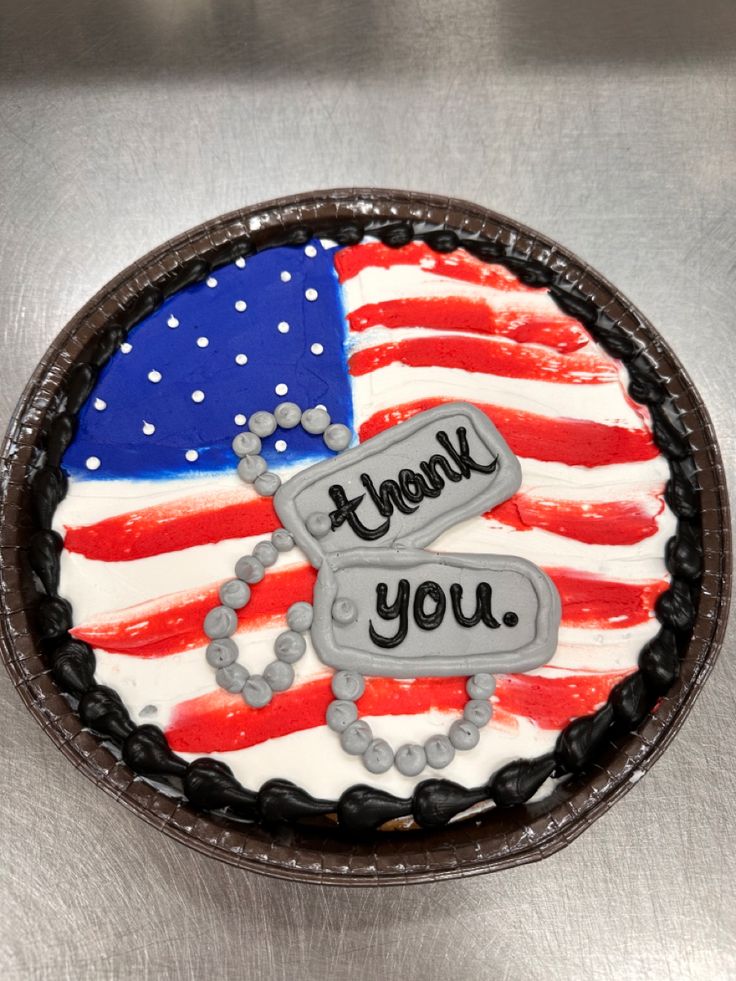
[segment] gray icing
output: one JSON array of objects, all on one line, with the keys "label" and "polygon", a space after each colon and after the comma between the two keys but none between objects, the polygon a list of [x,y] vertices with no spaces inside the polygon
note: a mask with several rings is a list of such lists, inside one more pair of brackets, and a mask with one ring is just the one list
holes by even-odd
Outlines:
[{"label": "gray icing", "polygon": [[[471,698],[483,698],[492,692],[494,682],[484,674],[527,671],[546,663],[555,652],[561,612],[559,595],[548,577],[533,564],[518,557],[437,553],[411,548],[378,549],[367,547],[330,557],[321,567],[314,592],[314,617],[311,629],[312,644],[321,660],[332,667],[374,676],[408,678],[428,676],[476,675],[468,689]],[[353,602],[358,616],[347,623],[334,619],[333,610],[336,599]],[[507,611],[516,613],[517,624],[510,628],[502,620]]]},{"label": "gray icing", "polygon": [[238,578],[223,583],[219,590],[219,597],[223,605],[236,610],[240,609],[246,605],[250,598],[250,588],[244,581]]},{"label": "gray icing", "polygon": [[424,746],[427,762],[429,766],[435,769],[441,769],[447,766],[454,759],[455,753],[455,749],[447,736],[443,735],[433,735],[427,739]]},{"label": "gray icing", "polygon": [[232,443],[233,450],[238,457],[242,458],[249,456],[260,454],[262,449],[262,441],[255,433],[247,432],[242,432],[235,436]]},{"label": "gray icing", "polygon": [[274,531],[271,536],[271,542],[278,552],[286,552],[293,548],[295,543],[292,534],[285,529],[279,528]]},{"label": "gray icing", "polygon": [[281,484],[281,478],[275,472],[267,471],[255,478],[254,482],[254,486],[257,492],[262,496],[272,497],[277,491]]},{"label": "gray icing", "polygon": [[295,402],[282,402],[274,409],[274,416],[279,427],[285,429],[292,429],[299,425],[302,415],[302,410]]},{"label": "gray icing", "polygon": [[243,481],[247,483],[252,483],[262,474],[266,472],[267,468],[267,464],[264,458],[256,454],[243,456],[238,464],[237,469],[238,474]]},{"label": "gray icing", "polygon": [[302,635],[294,630],[288,630],[279,634],[274,642],[274,650],[278,659],[288,664],[298,661],[304,655],[306,648],[306,643]]},{"label": "gray icing", "polygon": [[[432,408],[333,458],[309,467],[281,486],[273,499],[278,516],[315,567],[320,568],[325,556],[356,548],[388,546],[398,541],[407,546],[427,545],[449,527],[468,517],[485,511],[516,493],[521,483],[521,469],[517,459],[486,415],[470,404],[458,402]],[[318,421],[308,413],[328,415],[315,408],[302,414],[302,426],[314,432]],[[319,538],[310,529],[310,525],[321,533],[325,524],[313,516],[329,515],[331,529]]]},{"label": "gray icing", "polygon": [[468,750],[473,748],[478,744],[480,737],[479,729],[474,723],[466,719],[454,721],[449,730],[449,738],[452,744],[456,749],[463,750]]}]

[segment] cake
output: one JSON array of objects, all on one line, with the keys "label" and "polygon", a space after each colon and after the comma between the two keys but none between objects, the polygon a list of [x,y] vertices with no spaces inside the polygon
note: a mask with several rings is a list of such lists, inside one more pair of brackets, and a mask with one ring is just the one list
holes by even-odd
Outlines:
[{"label": "cake", "polygon": [[591,766],[614,733],[636,726],[672,684],[695,621],[702,555],[695,484],[686,431],[653,363],[634,335],[583,298],[543,263],[490,240],[427,223],[345,221],[318,232],[298,226],[257,248],[248,234],[224,245],[214,260],[192,260],[157,287],[148,287],[78,355],[31,485],[40,525],[29,548],[31,563],[46,595],[38,614],[57,683],[74,699],[84,725],[108,738],[134,772],[185,796],[195,807],[250,821],[336,822],[352,834],[401,825],[434,828],[472,813],[544,799],[561,782]]}]

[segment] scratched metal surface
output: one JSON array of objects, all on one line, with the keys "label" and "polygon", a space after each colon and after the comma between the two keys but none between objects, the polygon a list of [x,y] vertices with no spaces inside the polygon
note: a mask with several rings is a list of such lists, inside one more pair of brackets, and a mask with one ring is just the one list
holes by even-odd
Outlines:
[{"label": "scratched metal surface", "polygon": [[[0,411],[4,425],[28,375],[59,328],[109,277],[167,237],[219,213],[285,193],[342,184],[406,187],[463,197],[508,213],[563,242],[613,280],[666,335],[710,407],[732,484],[736,459],[733,320],[736,240],[735,119],[736,8],[731,0],[581,0],[494,2],[235,2],[67,0],[63,5],[2,0],[0,8],[0,306],[4,354],[0,367]],[[335,890],[266,879],[216,864],[157,833],[73,771],[23,708],[4,673],[0,679],[0,976],[7,979],[329,978],[725,978],[736,974],[736,858],[732,849],[736,783],[733,776],[736,631],[731,630],[716,669],[678,738],[646,779],[568,849],[534,866],[474,879],[398,889]]]}]

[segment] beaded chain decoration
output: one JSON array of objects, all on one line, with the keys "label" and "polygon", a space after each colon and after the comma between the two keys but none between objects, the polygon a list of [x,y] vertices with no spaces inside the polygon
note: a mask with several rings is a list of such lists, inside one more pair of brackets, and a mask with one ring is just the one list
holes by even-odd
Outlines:
[{"label": "beaded chain decoration", "polygon": [[[313,616],[312,604],[302,601],[291,604],[286,613],[286,628],[274,641],[275,658],[258,674],[251,674],[239,660],[239,648],[233,637],[238,625],[237,611],[248,605],[252,586],[260,582],[279,555],[295,547],[294,538],[282,527],[254,547],[252,554],[243,556],[235,563],[235,578],[226,581],[219,589],[220,604],[209,611],[204,618],[204,632],[210,640],[206,650],[207,661],[215,670],[216,683],[228,692],[240,695],[251,708],[260,709],[269,704],[275,694],[289,690],[295,679],[294,665],[306,652],[305,634],[311,627]],[[374,738],[370,725],[359,716],[357,703],[365,691],[365,679],[359,672],[342,670],[334,674],[331,685],[334,698],[326,712],[326,725],[339,735],[341,747],[349,755],[359,756],[368,772],[382,774],[393,766],[405,776],[416,776],[428,766],[439,770],[451,764],[456,752],[472,750],[480,741],[480,729],[489,722],[494,712],[490,700],[495,690],[495,679],[490,673],[479,673],[469,678],[466,685],[468,699],[462,717],[453,721],[447,734],[433,734],[423,744],[405,743],[394,750],[385,739]],[[354,435],[347,426],[333,422],[323,405],[303,410],[294,402],[282,402],[271,412],[261,409],[250,416],[245,430],[235,436],[232,447],[239,460],[237,474],[263,497],[272,497],[281,485],[279,474],[268,470],[266,460],[260,455],[263,439],[272,435],[277,428],[292,429],[300,425],[308,434],[321,435],[327,449],[339,454],[350,446]],[[332,617],[337,620],[355,615],[352,602],[336,598]]]}]

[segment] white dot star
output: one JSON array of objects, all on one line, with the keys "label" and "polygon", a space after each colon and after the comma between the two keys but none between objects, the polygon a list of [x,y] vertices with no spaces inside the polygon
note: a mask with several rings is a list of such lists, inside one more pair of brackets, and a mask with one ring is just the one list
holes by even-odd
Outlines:
[{"label": "white dot star", "polygon": [[241,299],[236,301],[234,305],[237,312],[244,312],[247,308],[247,302]]},{"label": "white dot star", "polygon": [[158,383],[162,380],[162,375],[160,371],[156,370],[150,370],[147,376],[149,381],[153,383]]},{"label": "white dot star", "polygon": [[155,434],[155,425],[144,420],[142,427],[142,431],[144,435],[149,436]]},{"label": "white dot star", "polygon": [[284,452],[287,448],[287,443],[282,439],[280,439],[275,442],[274,447],[277,452]]},{"label": "white dot star", "polygon": [[206,348],[209,344],[209,339],[203,336],[196,339],[196,343],[198,347],[202,348]]},{"label": "white dot star", "polygon": [[196,390],[192,392],[191,397],[192,401],[196,403],[200,403],[204,401],[205,397],[205,393],[201,390]]},{"label": "white dot star", "polygon": [[167,320],[167,324],[169,328],[176,329],[179,325],[179,320],[172,314]]},{"label": "white dot star", "polygon": [[206,285],[210,288],[215,288],[218,284],[218,280],[214,277],[210,276],[206,281]]},{"label": "white dot star", "polygon": [[321,355],[324,351],[324,346],[320,343],[317,342],[312,344],[310,349],[312,354],[317,356]]},{"label": "white dot star", "polygon": [[241,257],[240,257],[235,260],[235,264],[237,267],[242,269],[246,266],[246,262],[245,258]]},{"label": "white dot star", "polygon": [[239,365],[243,365],[247,364],[248,360],[247,356],[243,353],[235,355],[235,362]]},{"label": "white dot star", "polygon": [[194,450],[186,450],[185,457],[188,462],[196,462],[199,457],[198,451]]},{"label": "white dot star", "polygon": [[307,245],[304,250],[304,252],[307,257],[314,258],[317,254],[317,250],[315,246],[311,245]]},{"label": "white dot star", "polygon": [[102,399],[98,397],[94,401],[94,408],[98,411],[104,411],[107,407],[107,403]]},{"label": "white dot star", "polygon": [[243,413],[237,413],[234,418],[234,423],[238,426],[245,426],[247,418]]},{"label": "white dot star", "polygon": [[120,351],[124,354],[129,354],[132,350],[132,345],[128,342],[123,342],[120,346]]},{"label": "white dot star", "polygon": [[318,297],[318,291],[313,288],[308,288],[305,292],[305,298],[311,302],[315,301]]},{"label": "white dot star", "polygon": [[290,328],[289,323],[285,321],[280,321],[277,326],[277,330],[281,333],[285,334],[289,332]]},{"label": "white dot star", "polygon": [[87,469],[91,471],[95,471],[100,468],[101,463],[100,459],[94,456],[90,456],[85,461]]},{"label": "white dot star", "polygon": [[287,271],[282,271],[280,275],[281,281],[285,283],[290,281],[292,277],[291,278],[291,274]]},{"label": "white dot star", "polygon": [[284,383],[280,383],[276,385],[274,390],[276,395],[282,396],[288,394],[288,386]]}]

